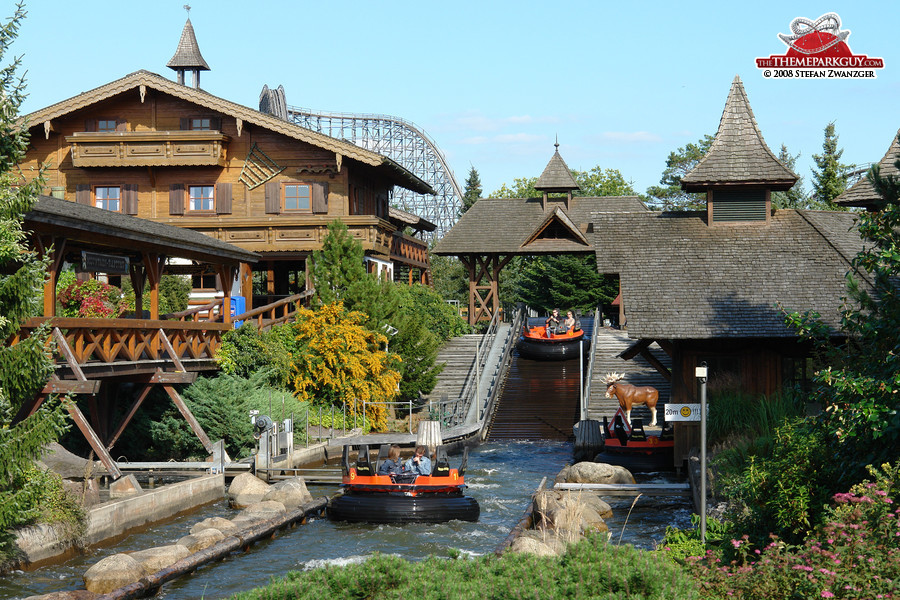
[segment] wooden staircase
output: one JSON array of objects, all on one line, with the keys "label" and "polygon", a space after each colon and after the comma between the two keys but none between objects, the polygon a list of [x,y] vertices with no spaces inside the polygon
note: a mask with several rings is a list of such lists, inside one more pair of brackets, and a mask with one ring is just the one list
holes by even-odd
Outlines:
[{"label": "wooden staircase", "polygon": [[439,376],[437,385],[427,397],[431,401],[452,400],[459,399],[470,373],[474,374],[473,368],[476,352],[476,347],[482,336],[478,334],[468,334],[450,339],[443,346],[438,353],[436,364],[445,364],[444,369]]},{"label": "wooden staircase", "polygon": [[[588,405],[588,418],[600,420],[606,415],[610,420],[619,406],[615,398],[605,398],[606,386],[601,379],[609,372],[625,373],[624,382],[639,386],[651,386],[659,390],[659,402],[657,406],[657,422],[660,426],[663,421],[663,405],[669,402],[671,391],[671,384],[640,355],[626,361],[617,356],[638,341],[630,338],[626,332],[618,329],[604,328],[598,332],[596,347],[592,349],[594,363],[590,397]],[[649,348],[654,357],[671,371],[672,366],[671,358],[654,342]],[[650,422],[650,411],[644,406],[636,406],[632,412],[632,417],[642,418],[645,425]]]}]

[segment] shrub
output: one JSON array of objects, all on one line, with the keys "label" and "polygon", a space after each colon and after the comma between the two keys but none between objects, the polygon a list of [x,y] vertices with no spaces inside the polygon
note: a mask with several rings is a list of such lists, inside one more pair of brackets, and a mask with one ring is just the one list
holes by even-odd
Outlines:
[{"label": "shrub", "polygon": [[827,522],[801,545],[790,545],[773,535],[764,547],[753,544],[747,536],[731,540],[733,559],[724,563],[720,555],[712,551],[687,561],[687,568],[698,580],[706,595],[711,597],[784,599],[805,598],[895,598],[900,580],[900,509],[894,501],[897,484],[899,461],[892,466],[883,464],[881,470],[871,469],[876,481],[856,485],[847,493],[839,493],[834,496],[835,505],[829,506]]},{"label": "shrub", "polygon": [[62,316],[67,317],[96,318],[115,318],[122,314],[126,308],[122,293],[119,288],[97,280],[92,279],[84,281],[75,280],[59,291],[58,300],[62,309]]},{"label": "shrub", "polygon": [[650,552],[640,551],[630,546],[618,547],[607,545],[605,536],[593,536],[570,546],[562,557],[538,557],[528,554],[507,553],[499,557],[491,555],[470,559],[432,557],[414,564],[395,556],[376,555],[363,563],[343,566],[332,566],[305,572],[291,572],[266,587],[238,594],[233,598],[244,599],[309,599],[322,600],[356,598],[375,600],[394,598],[415,598],[419,600],[475,600],[521,598],[549,600],[576,598],[683,599],[699,597],[696,585],[681,569]]}]

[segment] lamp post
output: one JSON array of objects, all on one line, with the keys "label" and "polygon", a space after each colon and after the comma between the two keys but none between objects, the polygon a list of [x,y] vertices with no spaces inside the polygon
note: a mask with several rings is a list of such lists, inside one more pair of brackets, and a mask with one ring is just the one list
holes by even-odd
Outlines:
[{"label": "lamp post", "polygon": [[706,395],[707,391],[706,387],[708,378],[708,369],[707,364],[704,360],[700,366],[695,368],[695,375],[700,384],[701,421],[700,460],[701,477],[700,480],[700,523],[701,543],[705,544],[706,535],[707,513],[706,505],[707,497],[706,488],[707,480],[707,457],[706,453],[707,447],[707,443],[706,439],[707,433],[706,429],[707,425],[707,404]]}]

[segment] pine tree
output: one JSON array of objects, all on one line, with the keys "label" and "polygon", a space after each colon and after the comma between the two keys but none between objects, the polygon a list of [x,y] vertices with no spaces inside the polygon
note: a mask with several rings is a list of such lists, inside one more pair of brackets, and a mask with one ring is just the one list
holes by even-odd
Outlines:
[{"label": "pine tree", "polygon": [[812,194],[814,199],[823,206],[832,209],[837,208],[832,201],[847,189],[848,172],[853,165],[846,165],[839,162],[844,150],[838,148],[838,136],[835,132],[834,122],[830,122],[824,129],[823,154],[812,155],[818,170],[813,169]]},{"label": "pine tree", "polygon": [[482,186],[478,172],[473,165],[470,169],[468,177],[465,183],[465,188],[462,200],[463,202],[460,211],[460,216],[474,205],[476,201],[480,199],[483,193]]},{"label": "pine tree", "polygon": [[323,240],[322,250],[313,252],[311,263],[311,278],[316,291],[314,301],[315,306],[321,306],[343,299],[351,285],[365,277],[364,252],[361,244],[351,236],[347,225],[337,218],[329,223],[328,232]]},{"label": "pine tree", "polygon": [[681,188],[681,181],[705,156],[714,140],[713,136],[707,134],[695,143],[690,143],[670,153],[666,162],[666,168],[663,172],[660,182],[663,186],[651,186],[647,191],[648,196],[654,199],[651,202],[657,210],[705,210],[705,193],[692,193],[684,192]]},{"label": "pine tree", "polygon": [[[802,177],[799,177],[796,183],[787,191],[777,191],[772,193],[772,206],[776,209],[783,209],[826,208],[813,201],[804,188],[804,181]],[[791,155],[786,146],[782,143],[778,157],[779,161],[791,170],[796,172],[795,166],[800,154]]]},{"label": "pine tree", "polygon": [[[5,345],[0,350],[0,554],[9,550],[11,541],[9,528],[39,519],[44,492],[37,480],[29,475],[34,460],[39,457],[45,445],[57,439],[66,429],[66,415],[58,402],[45,402],[39,410],[24,420],[13,422],[20,408],[44,387],[53,369],[53,362],[44,347],[49,334],[47,328],[40,328],[28,338],[13,346]],[[31,182],[24,182],[16,166],[23,160],[28,144],[28,129],[16,116],[24,96],[24,79],[15,76],[21,61],[17,59],[0,71],[0,204],[0,339],[7,340],[17,331],[25,318],[38,315],[47,265],[26,249],[22,218],[35,201],[43,185],[43,177],[39,176]],[[0,61],[16,36],[25,12],[20,3],[14,15],[0,30]]]}]

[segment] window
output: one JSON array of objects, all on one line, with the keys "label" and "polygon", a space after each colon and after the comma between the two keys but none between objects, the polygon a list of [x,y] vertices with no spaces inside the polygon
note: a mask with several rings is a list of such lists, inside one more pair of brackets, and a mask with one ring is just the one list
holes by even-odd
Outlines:
[{"label": "window", "polygon": [[97,132],[113,132],[117,130],[117,120],[101,119],[97,121]]},{"label": "window", "polygon": [[189,201],[188,205],[190,211],[196,211],[211,212],[215,209],[214,192],[215,186],[211,185],[193,185],[188,187],[189,195]]},{"label": "window", "polygon": [[307,184],[284,184],[284,211],[303,211],[307,212],[311,211],[311,186]]},{"label": "window", "polygon": [[117,212],[120,211],[120,206],[121,192],[119,186],[98,186],[94,188],[95,201],[94,205],[98,208]]},{"label": "window", "polygon": [[194,290],[211,291],[217,290],[217,275],[209,273],[205,273],[203,274],[196,274],[192,276],[192,287]]},{"label": "window", "polygon": [[189,128],[192,130],[212,130],[212,119],[207,117],[208,118],[191,118],[189,124]]}]

